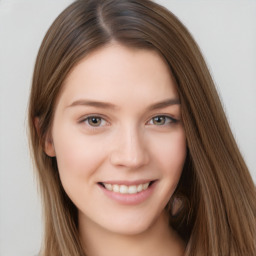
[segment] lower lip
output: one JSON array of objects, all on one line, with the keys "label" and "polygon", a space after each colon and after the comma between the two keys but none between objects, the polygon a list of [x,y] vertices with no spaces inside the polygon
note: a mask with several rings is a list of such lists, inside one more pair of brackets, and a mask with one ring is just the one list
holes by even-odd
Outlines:
[{"label": "lower lip", "polygon": [[124,194],[118,193],[111,191],[107,190],[107,189],[100,185],[98,185],[107,197],[108,197],[117,202],[121,204],[128,205],[136,205],[141,203],[145,201],[150,197],[153,192],[157,182],[155,180],[147,189],[137,193],[133,194]]}]

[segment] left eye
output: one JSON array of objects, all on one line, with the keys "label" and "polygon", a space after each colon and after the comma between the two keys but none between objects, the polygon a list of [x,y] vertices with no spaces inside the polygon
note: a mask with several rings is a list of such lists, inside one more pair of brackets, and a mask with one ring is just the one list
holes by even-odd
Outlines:
[{"label": "left eye", "polygon": [[152,118],[149,122],[149,124],[154,125],[160,126],[175,122],[176,120],[168,116],[156,116]]}]

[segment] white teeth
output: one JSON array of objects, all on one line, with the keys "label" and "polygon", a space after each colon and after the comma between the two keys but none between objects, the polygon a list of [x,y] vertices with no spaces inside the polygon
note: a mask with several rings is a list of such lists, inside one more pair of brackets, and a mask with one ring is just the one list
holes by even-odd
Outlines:
[{"label": "white teeth", "polygon": [[113,191],[115,192],[119,192],[119,185],[113,185]]},{"label": "white teeth", "polygon": [[135,185],[131,186],[129,186],[128,189],[129,194],[133,194],[137,193],[137,186]]},{"label": "white teeth", "polygon": [[150,183],[146,183],[141,186],[143,186],[143,190],[146,190],[148,188],[149,184]]},{"label": "white teeth", "polygon": [[104,184],[107,189],[111,191],[112,191],[112,184]]},{"label": "white teeth", "polygon": [[143,190],[143,185],[141,183],[139,186],[138,184],[137,191],[140,192]]},{"label": "white teeth", "polygon": [[149,181],[148,183],[140,184],[136,186],[136,185],[127,186],[125,185],[121,185],[113,184],[103,183],[103,184],[107,190],[112,191],[117,193],[126,194],[134,194],[142,191],[147,189],[149,185]]},{"label": "white teeth", "polygon": [[[126,194],[128,191],[128,187],[125,185],[121,185],[119,188],[119,192],[123,194]],[[118,191],[117,190],[117,192],[118,192]]]}]

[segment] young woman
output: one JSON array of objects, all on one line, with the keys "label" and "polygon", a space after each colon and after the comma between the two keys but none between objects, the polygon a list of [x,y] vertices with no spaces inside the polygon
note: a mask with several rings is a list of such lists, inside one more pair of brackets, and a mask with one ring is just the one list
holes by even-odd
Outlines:
[{"label": "young woman", "polygon": [[146,255],[229,256],[256,255],[256,229],[255,225],[256,209],[254,184],[232,136],[212,80],[198,47],[187,30],[174,15],[164,8],[148,0],[78,0],[63,11],[50,28],[43,41],[36,62],[30,99],[29,118],[31,144],[43,201],[45,231],[41,255],[89,256]]}]

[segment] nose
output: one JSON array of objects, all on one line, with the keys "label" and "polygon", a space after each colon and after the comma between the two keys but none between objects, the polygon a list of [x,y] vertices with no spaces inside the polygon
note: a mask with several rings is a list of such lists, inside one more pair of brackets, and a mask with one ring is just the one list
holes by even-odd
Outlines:
[{"label": "nose", "polygon": [[118,134],[114,140],[112,147],[113,149],[110,156],[110,160],[113,165],[118,166],[126,167],[130,169],[137,169],[148,164],[149,160],[149,156],[145,139],[139,131],[135,129],[126,129]]}]

